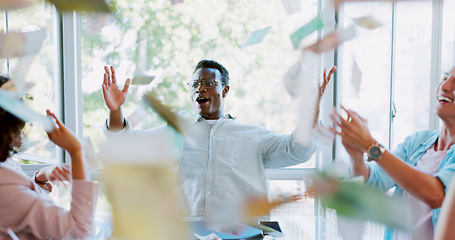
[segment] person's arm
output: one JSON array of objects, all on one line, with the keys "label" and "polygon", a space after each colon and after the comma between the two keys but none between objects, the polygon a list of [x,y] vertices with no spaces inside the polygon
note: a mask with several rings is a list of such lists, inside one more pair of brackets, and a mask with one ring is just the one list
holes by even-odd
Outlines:
[{"label": "person's arm", "polygon": [[62,182],[67,181],[71,182],[71,168],[69,165],[65,164],[61,164],[57,165],[45,167],[41,169],[36,172],[33,178],[34,182],[36,183],[45,190],[49,192],[52,192],[52,185],[48,182],[58,181]]},{"label": "person's arm", "polygon": [[441,210],[435,232],[434,240],[446,240],[453,239],[453,236],[455,236],[455,178],[453,178],[450,188],[444,201]]},{"label": "person's arm", "polygon": [[326,71],[326,69],[324,69],[323,74],[323,80],[322,84],[318,87],[317,102],[314,120],[314,125],[312,126],[316,126],[318,122],[318,118],[320,110],[320,102],[328,84],[331,78],[332,74],[333,74],[337,71],[337,67],[335,66],[333,66],[329,72],[327,76]]},{"label": "person's arm", "polygon": [[119,131],[123,129],[125,125],[124,119],[121,107],[126,100],[129,87],[131,79],[127,79],[124,86],[123,90],[120,90],[117,84],[114,68],[111,65],[110,70],[106,65],[105,67],[104,80],[102,86],[104,100],[107,106],[110,111],[108,122],[108,127],[110,131]]},{"label": "person's arm", "polygon": [[[376,161],[379,167],[386,173],[402,188],[406,191],[427,204],[432,208],[440,208],[445,195],[445,188],[441,181],[437,177],[419,171],[394,155],[387,150],[385,150],[381,158]],[[357,172],[362,175],[368,177],[365,173],[370,171],[366,170],[367,166],[361,163],[359,156],[368,150],[368,148],[377,142],[370,134],[369,130],[366,124],[366,120],[362,118],[352,110],[347,110],[343,108],[347,113],[347,119],[342,118],[336,111],[332,112],[331,117],[336,125],[341,128],[340,132],[336,131],[337,134],[341,136],[344,143],[356,151],[356,160],[352,161]]]},{"label": "person's arm", "polygon": [[56,124],[51,132],[47,133],[50,140],[58,146],[67,151],[71,157],[72,189],[72,194],[71,207],[69,211],[64,210],[58,206],[40,189],[35,189],[30,186],[29,179],[23,178],[17,174],[10,177],[12,183],[0,186],[0,192],[2,196],[0,206],[6,206],[2,204],[8,204],[8,208],[2,208],[1,215],[10,217],[1,221],[13,228],[13,231],[20,233],[31,233],[36,237],[43,239],[68,239],[83,239],[88,237],[94,232],[94,215],[98,191],[98,187],[96,183],[88,181],[89,178],[86,172],[86,164],[82,157],[82,147],[80,142],[63,124],[55,115],[48,110],[47,114],[55,120]]},{"label": "person's arm", "polygon": [[265,167],[274,169],[279,168],[290,166],[298,164],[303,163],[309,160],[314,153],[315,148],[312,144],[304,145],[299,144],[297,140],[296,141],[292,135],[282,134],[277,134],[271,131],[264,128],[264,133],[262,139],[262,144],[261,153],[264,164]]},{"label": "person's arm", "polygon": [[358,150],[359,149],[354,148],[348,144],[343,141],[342,142],[342,143],[345,149],[348,153],[350,157],[351,166],[350,170],[352,176],[363,176],[363,177],[365,181],[369,178],[370,170],[370,169],[366,164],[364,160],[363,152]]},{"label": "person's arm", "polygon": [[427,204],[433,209],[441,207],[443,201],[445,196],[445,187],[438,177],[416,170],[414,167],[399,159],[387,150],[384,151],[382,158],[376,161],[381,168],[400,186],[406,191]]},{"label": "person's arm", "polygon": [[8,184],[0,184],[0,192],[1,198],[0,203],[1,208],[0,215],[9,217],[0,219],[0,225],[11,227],[18,235],[22,240],[21,234],[32,233],[36,238],[43,239],[84,239],[91,236],[95,230],[94,225],[94,215],[97,197],[99,189],[97,183],[79,180],[73,180],[71,199],[71,209],[68,211],[56,205],[53,201],[45,192],[38,188],[34,190],[30,188],[31,180],[24,176],[16,174],[6,173],[8,177]]},{"label": "person's arm", "polygon": [[[262,155],[264,162],[265,168],[278,168],[290,166],[305,162],[311,158],[315,150],[314,145],[302,146],[296,141],[292,135],[283,135],[274,133],[270,131],[266,130],[263,136],[263,142]],[[323,80],[318,89],[316,112],[315,110],[314,126],[316,126],[318,119],[320,102],[331,77],[337,70],[336,66],[333,66],[327,76],[325,68],[323,74]]]},{"label": "person's arm", "polygon": [[71,158],[71,168],[72,178],[75,180],[89,180],[88,174],[86,174],[85,167],[86,163],[82,158],[82,147],[80,142],[64,125],[54,114],[47,110],[47,114],[53,118],[56,122],[57,126],[55,126],[52,132],[47,133],[50,140],[55,144],[68,152]]}]

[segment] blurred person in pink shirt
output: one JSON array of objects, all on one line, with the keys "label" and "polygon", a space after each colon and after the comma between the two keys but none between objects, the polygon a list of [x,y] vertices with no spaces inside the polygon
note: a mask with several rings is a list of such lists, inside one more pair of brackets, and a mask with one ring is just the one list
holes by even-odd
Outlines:
[{"label": "blurred person in pink shirt", "polygon": [[[44,181],[65,177],[62,175],[56,178],[57,172],[51,171],[43,171],[35,175],[35,180],[31,179],[21,171],[16,170],[4,164],[9,158],[18,139],[25,123],[0,107],[0,207],[0,239],[9,239],[9,228],[21,239],[83,239],[91,236],[94,231],[94,215],[98,190],[97,184],[89,181],[85,168],[86,163],[82,160],[82,147],[79,141],[56,117],[53,113],[47,111],[48,115],[54,119],[56,123],[52,132],[48,133],[49,139],[57,145],[67,151],[71,157],[72,193],[71,209],[68,211],[56,205],[44,189],[39,186],[36,182]],[[64,175],[69,179],[69,175]],[[37,179],[40,175],[41,180]]]}]

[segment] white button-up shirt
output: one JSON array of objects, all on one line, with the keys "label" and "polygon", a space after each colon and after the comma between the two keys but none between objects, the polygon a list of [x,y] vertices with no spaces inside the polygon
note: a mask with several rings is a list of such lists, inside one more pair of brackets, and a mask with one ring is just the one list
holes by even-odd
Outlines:
[{"label": "white button-up shirt", "polygon": [[[184,214],[190,216],[210,216],[227,207],[239,204],[244,200],[251,197],[266,196],[268,190],[265,169],[270,168],[280,168],[302,163],[310,159],[315,149],[312,145],[306,146],[299,145],[290,134],[277,134],[263,127],[255,125],[239,123],[228,114],[226,116],[217,120],[213,126],[201,117],[194,122],[195,131],[192,131],[191,138],[195,144],[183,143],[180,166],[181,182],[181,191],[180,203],[184,210]],[[121,134],[136,135],[140,136],[149,135],[158,136],[167,132],[166,126],[150,130],[132,130],[127,122],[125,129],[116,133],[106,131],[106,136]]]}]

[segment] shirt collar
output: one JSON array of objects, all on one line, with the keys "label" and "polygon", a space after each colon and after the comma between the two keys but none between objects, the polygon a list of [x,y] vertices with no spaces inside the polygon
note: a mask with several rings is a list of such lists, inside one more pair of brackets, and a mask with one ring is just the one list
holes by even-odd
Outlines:
[{"label": "shirt collar", "polygon": [[[440,131],[435,131],[430,138],[429,138],[423,143],[422,144],[425,148],[426,149],[427,149],[433,145],[439,137],[440,135]],[[453,150],[455,149],[455,144],[454,144],[448,149]]]},{"label": "shirt collar", "polygon": [[[227,113],[226,115],[219,119],[228,119],[235,120],[236,118],[237,117],[233,117],[231,114]],[[199,122],[203,120],[206,120],[201,116],[199,116],[196,121]]]},{"label": "shirt collar", "polygon": [[440,134],[440,132],[439,131],[435,131],[430,138],[429,138],[424,142],[421,144],[424,146],[427,148],[428,148],[435,143],[438,138]]}]

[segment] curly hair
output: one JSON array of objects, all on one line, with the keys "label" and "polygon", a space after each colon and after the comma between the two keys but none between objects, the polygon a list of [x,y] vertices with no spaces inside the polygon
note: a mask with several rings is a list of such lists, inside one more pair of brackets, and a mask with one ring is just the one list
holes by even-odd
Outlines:
[{"label": "curly hair", "polygon": [[229,73],[227,69],[221,64],[213,60],[203,60],[199,61],[194,70],[193,73],[197,71],[198,69],[203,68],[211,68],[219,70],[221,74],[221,80],[223,85],[228,86],[229,86]]},{"label": "curly hair", "polygon": [[0,108],[0,162],[6,161],[11,154],[13,150],[12,139],[14,135],[19,134],[22,129],[25,125],[25,122],[6,111],[2,108]]},{"label": "curly hair", "polygon": [[5,76],[1,76],[0,74],[0,87],[5,84],[5,83],[9,81],[9,78]]},{"label": "curly hair", "polygon": [[[19,134],[25,125],[25,122],[6,111],[2,108],[0,108],[0,162],[6,161],[13,151],[12,139],[14,135]],[[0,76],[0,87],[10,79],[4,76]]]}]

